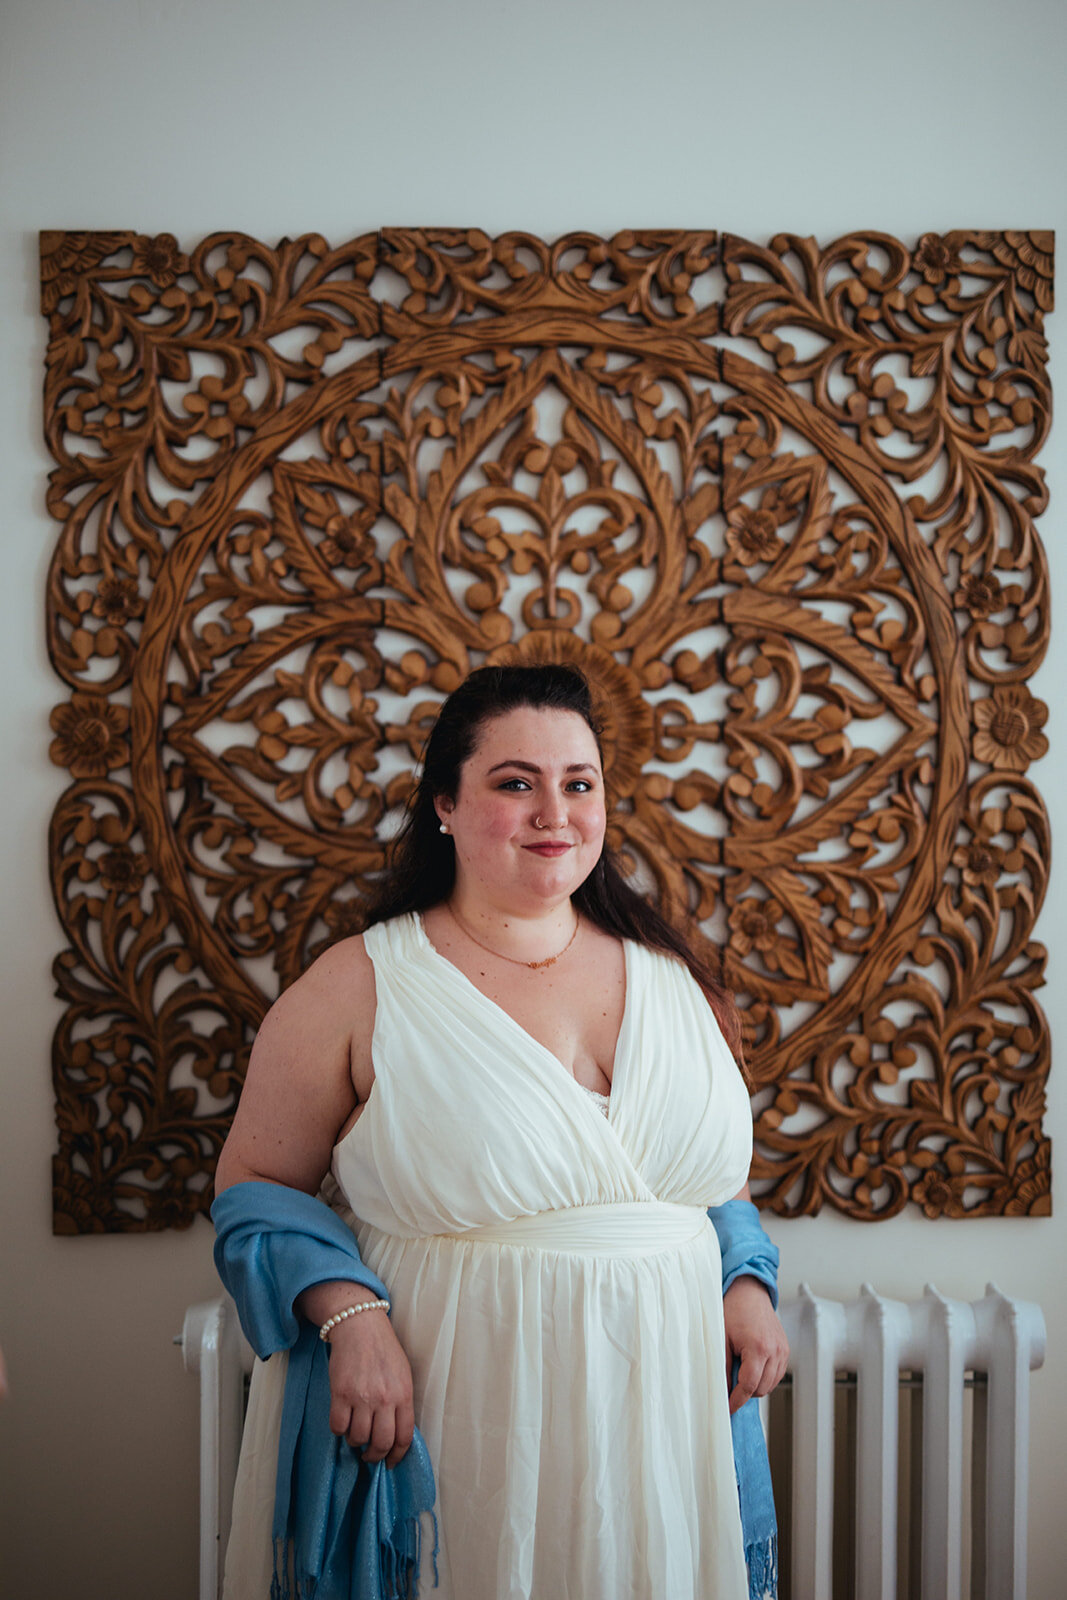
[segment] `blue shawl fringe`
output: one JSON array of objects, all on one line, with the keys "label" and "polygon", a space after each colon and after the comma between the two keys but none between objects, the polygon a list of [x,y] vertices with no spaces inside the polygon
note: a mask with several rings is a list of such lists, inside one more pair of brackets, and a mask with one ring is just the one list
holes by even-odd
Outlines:
[{"label": "blue shawl fringe", "polygon": [[749,1600],[777,1600],[778,1586],[778,1565],[777,1538],[773,1537],[763,1544],[746,1546],[745,1557],[749,1579]]}]

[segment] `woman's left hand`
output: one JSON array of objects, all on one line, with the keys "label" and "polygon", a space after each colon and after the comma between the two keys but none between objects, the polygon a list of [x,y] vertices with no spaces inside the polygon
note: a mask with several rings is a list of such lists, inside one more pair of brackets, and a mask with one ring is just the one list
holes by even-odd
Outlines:
[{"label": "woman's left hand", "polygon": [[762,1397],[772,1392],[785,1374],[789,1352],[785,1331],[773,1307],[766,1287],[756,1278],[743,1276],[736,1279],[727,1292],[723,1302],[726,1343],[728,1386],[736,1357],[740,1363],[737,1379],[728,1399],[731,1415],[754,1396]]}]

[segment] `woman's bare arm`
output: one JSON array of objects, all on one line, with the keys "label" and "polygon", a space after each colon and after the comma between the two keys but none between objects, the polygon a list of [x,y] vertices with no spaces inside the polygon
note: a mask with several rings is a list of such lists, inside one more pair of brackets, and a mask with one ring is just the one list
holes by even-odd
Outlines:
[{"label": "woman's bare arm", "polygon": [[[348,939],[327,952],[272,1006],[255,1041],[240,1103],[217,1166],[216,1193],[242,1181],[272,1181],[315,1195],[328,1168],[334,1144],[357,1104],[368,1097],[374,1080],[370,1054],[375,1002],[373,968],[360,939]],[[365,1459],[394,1465],[409,1448],[414,1428],[411,1368],[386,1315],[376,1310],[351,1317],[334,1328],[330,1336],[330,1429],[364,1451]],[[362,1284],[330,1280],[310,1287],[297,1298],[296,1310],[318,1326],[345,1307],[376,1298]]]},{"label": "woman's bare arm", "polygon": [[216,1193],[246,1180],[271,1181],[315,1194],[328,1168],[333,1145],[357,1103],[357,1080],[369,1090],[371,1082],[370,1051],[374,1012],[374,971],[361,939],[350,939],[328,950],[269,1010],[253,1047],[244,1088],[216,1173]]}]

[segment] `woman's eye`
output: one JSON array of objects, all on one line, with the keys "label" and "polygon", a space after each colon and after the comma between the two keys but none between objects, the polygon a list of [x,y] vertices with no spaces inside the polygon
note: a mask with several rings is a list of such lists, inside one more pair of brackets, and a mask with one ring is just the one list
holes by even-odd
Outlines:
[{"label": "woman's eye", "polygon": [[593,785],[589,780],[574,780],[567,786],[571,791],[579,793],[587,793],[592,791]]},{"label": "woman's eye", "polygon": [[516,791],[520,792],[529,789],[529,785],[524,779],[518,778],[513,778],[504,781],[500,786],[501,789],[507,791]]}]

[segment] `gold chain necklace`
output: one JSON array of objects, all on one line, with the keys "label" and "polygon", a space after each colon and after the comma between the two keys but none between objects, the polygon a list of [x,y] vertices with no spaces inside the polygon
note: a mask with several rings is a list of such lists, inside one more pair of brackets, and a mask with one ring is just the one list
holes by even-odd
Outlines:
[{"label": "gold chain necklace", "polygon": [[508,956],[489,947],[476,937],[454,911],[450,903],[446,902],[446,908],[455,923],[470,940],[487,953],[516,965],[520,965],[532,970],[540,970],[555,964],[571,947],[576,939],[580,924],[580,919],[577,915],[573,932],[562,950],[547,958],[537,961],[526,961]]}]

